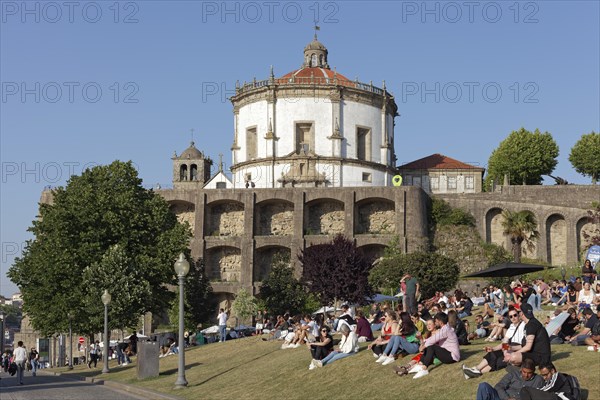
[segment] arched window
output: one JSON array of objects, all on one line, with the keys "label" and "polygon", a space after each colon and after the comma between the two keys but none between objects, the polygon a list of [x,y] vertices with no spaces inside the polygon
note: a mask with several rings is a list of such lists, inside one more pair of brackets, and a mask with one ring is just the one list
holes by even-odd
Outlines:
[{"label": "arched window", "polygon": [[319,57],[319,66],[323,66],[324,62],[324,56],[321,54]]},{"label": "arched window", "polygon": [[317,65],[317,56],[316,54],[312,54],[311,65],[309,66],[314,67],[318,66]]},{"label": "arched window", "polygon": [[197,166],[196,164],[192,164],[190,168],[190,180],[192,181],[196,181],[197,179]]},{"label": "arched window", "polygon": [[188,170],[187,165],[184,164],[180,166],[180,181],[186,181],[188,178]]}]

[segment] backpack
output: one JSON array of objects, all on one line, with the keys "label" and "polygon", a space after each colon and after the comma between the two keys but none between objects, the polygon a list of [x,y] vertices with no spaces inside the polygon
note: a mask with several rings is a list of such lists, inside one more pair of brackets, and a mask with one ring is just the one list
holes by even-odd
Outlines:
[{"label": "backpack", "polygon": [[17,366],[15,362],[11,362],[8,369],[8,374],[9,372],[10,376],[14,376],[16,374],[17,370]]},{"label": "backpack", "polygon": [[581,388],[578,380],[575,376],[567,374],[563,374],[567,379],[571,388],[572,395],[575,400],[579,400],[582,398],[581,395]]}]

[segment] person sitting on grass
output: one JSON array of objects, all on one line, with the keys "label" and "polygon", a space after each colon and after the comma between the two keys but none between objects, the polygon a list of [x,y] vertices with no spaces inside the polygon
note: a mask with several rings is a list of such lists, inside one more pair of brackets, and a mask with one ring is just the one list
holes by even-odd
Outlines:
[{"label": "person sitting on grass", "polygon": [[328,326],[323,326],[319,331],[319,335],[316,341],[310,342],[306,344],[311,353],[312,358],[311,362],[309,366],[309,370],[313,369],[317,366],[317,362],[322,360],[327,357],[333,348],[333,340],[330,334],[330,330]]},{"label": "person sitting on grass", "polygon": [[[571,338],[576,334],[576,330],[579,324],[579,320],[577,316],[577,310],[572,307],[568,309],[569,316],[558,329],[554,331],[550,336],[551,344],[562,344],[566,342],[569,342]],[[556,310],[555,313],[561,313],[561,310]]]},{"label": "person sitting on grass", "polygon": [[495,314],[495,322],[490,323],[491,332],[488,338],[485,339],[485,341],[492,342],[492,341],[501,340],[505,335],[506,331],[510,325],[510,322],[508,318],[504,318],[504,316],[500,314]]},{"label": "person sitting on grass", "polygon": [[458,317],[456,310],[448,310],[448,323],[455,333],[458,339],[460,345],[469,345],[470,343],[468,339],[468,332],[463,321]]},{"label": "person sitting on grass", "polygon": [[396,326],[396,330],[392,334],[391,338],[387,344],[383,352],[375,362],[385,365],[392,364],[395,360],[395,355],[399,352],[404,352],[408,354],[416,354],[419,350],[419,341],[416,335],[417,331],[408,312],[400,312],[400,322]]},{"label": "person sitting on grass", "polygon": [[536,365],[550,362],[551,353],[549,336],[545,328],[535,317],[533,312],[533,308],[530,304],[526,303],[521,305],[521,319],[525,324],[525,332],[526,338],[523,347],[511,353],[506,353],[504,361],[513,364],[520,365],[523,360],[528,358],[533,360]]},{"label": "person sitting on grass", "polygon": [[520,392],[520,400],[579,400],[580,396],[580,390],[577,380],[567,374],[557,372],[555,366],[550,362],[539,365],[539,373],[544,380],[543,386],[539,388],[528,386],[523,387]]},{"label": "person sitting on grass", "polygon": [[357,319],[356,321],[357,325],[356,330],[356,334],[358,338],[358,342],[370,342],[374,340],[374,338],[370,323],[364,316],[364,312],[359,310],[357,313]]},{"label": "person sitting on grass", "polygon": [[570,338],[569,341],[572,345],[582,345],[586,344],[586,339],[588,339],[591,335],[592,330],[594,326],[599,320],[598,318],[590,308],[585,308],[582,313],[586,321],[585,324],[578,333]]},{"label": "person sitting on grass", "polygon": [[460,360],[460,353],[458,339],[455,333],[448,324],[448,316],[443,313],[439,313],[433,318],[438,331],[429,338],[425,340],[425,343],[421,345],[420,349],[423,353],[421,360],[410,372],[417,372],[413,379],[419,379],[429,374],[428,368],[433,362],[434,358],[438,358],[442,363],[447,364],[453,363]]},{"label": "person sitting on grass", "polygon": [[385,312],[385,320],[384,324],[381,329],[381,333],[379,337],[368,346],[368,349],[373,351],[374,357],[378,358],[382,354],[391,338],[393,332],[397,330],[397,325],[396,316],[395,312],[389,310]]},{"label": "person sitting on grass", "polygon": [[528,359],[523,361],[520,369],[513,366],[507,366],[507,374],[493,387],[489,384],[485,382],[479,384],[476,396],[476,400],[493,400],[522,399],[519,394],[524,387],[541,388],[544,381],[542,377],[535,374],[535,365],[532,360]]},{"label": "person sitting on grass", "polygon": [[492,371],[496,371],[508,367],[504,359],[504,350],[511,351],[515,351],[520,349],[525,338],[525,323],[520,320],[519,311],[512,307],[510,307],[508,315],[511,321],[511,325],[508,330],[502,344],[492,347],[488,346],[484,347],[485,355],[482,361],[475,368],[468,368],[463,364],[462,368],[465,379],[478,377],[485,373]]},{"label": "person sitting on grass", "polygon": [[482,313],[475,316],[476,329],[474,333],[469,334],[469,340],[473,340],[487,337],[490,332],[490,321],[484,321]]},{"label": "person sitting on grass", "polygon": [[[393,368],[395,373],[399,376],[403,376],[408,374],[411,369],[420,361],[423,354],[422,351],[415,356],[411,359],[409,363],[403,366],[397,366]],[[427,339],[437,332],[437,328],[436,327],[433,319],[431,317],[425,321],[426,331],[422,336],[418,331],[416,335],[420,342],[420,344],[424,344],[426,339]],[[438,359],[434,359],[436,365],[440,363]]]},{"label": "person sitting on grass", "polygon": [[351,331],[350,327],[346,324],[344,324],[339,328],[342,335],[340,342],[337,348],[324,358],[321,360],[315,360],[314,363],[317,367],[322,367],[335,361],[355,354],[357,350],[358,337],[355,332]]}]

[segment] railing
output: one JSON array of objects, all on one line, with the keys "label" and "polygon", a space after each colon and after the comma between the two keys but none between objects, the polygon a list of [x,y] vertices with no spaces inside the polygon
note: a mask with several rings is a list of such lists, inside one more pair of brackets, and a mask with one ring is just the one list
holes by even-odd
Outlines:
[{"label": "railing", "polygon": [[255,80],[251,82],[246,82],[242,85],[236,87],[236,95],[240,94],[259,88],[266,87],[272,85],[325,85],[351,87],[383,96],[386,92],[382,89],[375,86],[371,83],[362,83],[357,80],[351,81],[344,79],[325,77],[297,77],[293,76],[284,80],[280,78],[276,79]]}]

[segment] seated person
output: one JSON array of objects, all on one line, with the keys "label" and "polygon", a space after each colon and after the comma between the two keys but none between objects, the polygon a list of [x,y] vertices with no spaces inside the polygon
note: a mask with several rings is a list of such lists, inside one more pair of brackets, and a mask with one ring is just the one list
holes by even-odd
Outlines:
[{"label": "seated person", "polygon": [[371,325],[372,332],[373,331],[380,330],[383,324],[382,320],[384,316],[384,309],[383,311],[378,303],[372,305],[368,320]]},{"label": "seated person", "polygon": [[570,284],[567,286],[567,290],[564,294],[559,300],[556,304],[559,305],[564,304],[563,310],[568,310],[568,308],[573,307],[578,307],[577,297],[577,293],[574,286]]},{"label": "seated person", "polygon": [[351,331],[348,325],[345,324],[341,326],[340,330],[342,334],[338,347],[323,359],[314,361],[317,367],[321,367],[331,363],[335,361],[355,354],[357,348],[358,338],[355,332]]},{"label": "seated person", "polygon": [[491,332],[489,337],[485,341],[491,342],[497,340],[501,340],[505,335],[506,331],[510,325],[510,320],[502,315],[496,313],[495,318],[495,322],[490,324]]},{"label": "seated person", "polygon": [[396,314],[392,311],[389,310],[385,312],[385,320],[384,324],[381,329],[381,333],[379,337],[368,346],[368,349],[373,351],[374,357],[378,358],[382,354],[384,350],[391,338],[392,334],[397,328]]},{"label": "seated person", "polygon": [[473,340],[479,338],[483,338],[487,337],[490,332],[490,322],[488,321],[484,321],[483,316],[484,315],[479,314],[475,316],[475,318],[476,328],[474,333],[469,334],[469,340]]},{"label": "seated person", "polygon": [[277,315],[277,321],[273,329],[269,332],[269,336],[266,338],[262,338],[263,341],[268,341],[286,337],[288,333],[288,329],[289,325],[286,319],[281,315]]},{"label": "seated person", "polygon": [[457,337],[460,345],[469,345],[470,343],[468,339],[468,333],[463,321],[459,318],[455,310],[448,310],[448,323],[453,330],[454,330]]},{"label": "seated person", "polygon": [[[551,344],[562,344],[566,341],[567,342],[576,334],[576,330],[579,324],[579,320],[577,316],[577,310],[572,307],[568,309],[569,317],[563,323],[550,337]],[[556,312],[560,312],[560,310],[556,310]]]},{"label": "seated person", "polygon": [[526,303],[521,305],[521,319],[525,324],[525,343],[522,348],[505,355],[504,361],[514,364],[520,365],[523,360],[529,358],[533,360],[537,365],[550,362],[551,351],[550,350],[550,342],[548,334],[545,328],[535,317],[533,312],[533,308],[530,304]]},{"label": "seated person", "polygon": [[[590,336],[585,339],[585,344],[589,346],[596,346],[596,349],[600,344],[600,318],[597,317],[600,315],[600,309],[599,309],[596,316],[597,318],[597,322],[593,325],[591,329]],[[588,347],[588,350],[594,350],[594,347]]]},{"label": "seated person", "polygon": [[416,313],[411,316],[411,319],[416,329],[421,335],[426,335],[424,334],[428,331],[425,325],[425,320],[421,318],[419,313]]},{"label": "seated person", "polygon": [[463,363],[463,373],[466,379],[478,377],[485,373],[502,369],[507,367],[507,363],[504,359],[504,351],[515,351],[521,349],[523,341],[525,338],[525,323],[519,319],[519,311],[512,307],[508,314],[511,324],[502,343],[494,347],[485,346],[484,349],[486,353],[483,360],[475,368],[468,368]]},{"label": "seated person", "polygon": [[[407,375],[412,368],[420,362],[423,353],[421,352],[414,356],[409,363],[403,366],[399,366],[394,367],[394,371],[398,376],[402,376]],[[425,334],[421,335],[417,332],[417,337],[421,343],[419,344],[424,344],[426,339],[427,339],[436,333],[437,331],[434,320],[431,318],[425,321],[426,330]],[[439,360],[434,358],[434,364],[439,364]]]},{"label": "seated person", "polygon": [[345,324],[350,325],[348,326],[352,329],[356,324],[356,322],[353,316],[349,306],[348,304],[345,304],[341,306],[343,313],[334,321],[333,330],[337,331],[340,325]]},{"label": "seated person", "polygon": [[521,390],[519,396],[521,400],[579,400],[580,395],[578,387],[573,387],[572,381],[567,374],[559,373],[557,372],[555,366],[550,362],[539,365],[539,374],[544,378],[544,382],[542,388],[537,388],[528,386],[524,386]]},{"label": "seated person", "polygon": [[312,358],[311,362],[309,366],[309,370],[313,369],[317,366],[316,362],[322,360],[329,355],[333,348],[333,340],[330,334],[330,330],[328,326],[323,326],[319,331],[319,335],[316,341],[312,342],[308,342],[306,345],[310,351]]},{"label": "seated person", "polygon": [[455,309],[458,313],[458,317],[461,319],[468,317],[466,316],[471,316],[473,304],[472,300],[466,295],[464,295],[460,302],[459,306]]},{"label": "seated person", "polygon": [[396,326],[396,330],[392,332],[392,335],[383,352],[375,362],[385,365],[392,364],[395,360],[395,355],[400,352],[400,353],[404,352],[408,354],[416,354],[419,350],[420,342],[416,335],[417,331],[410,317],[409,313],[403,311],[400,315],[400,322]]},{"label": "seated person", "polygon": [[371,326],[368,321],[365,317],[363,311],[357,311],[357,321],[356,334],[358,338],[358,342],[369,342],[375,340],[372,332]]},{"label": "seated person", "polygon": [[476,400],[496,400],[519,399],[521,390],[526,387],[538,388],[542,387],[544,381],[542,377],[535,374],[535,365],[532,360],[524,360],[520,368],[509,366],[507,369],[507,374],[493,387],[485,382],[479,384],[476,396]]},{"label": "seated person", "polygon": [[569,339],[569,343],[576,345],[582,345],[586,344],[586,339],[590,337],[592,330],[594,326],[599,320],[598,318],[590,308],[587,308],[582,311],[584,317],[586,321],[582,329],[576,334]]},{"label": "seated person", "polygon": [[439,330],[421,345],[420,350],[424,353],[419,364],[415,365],[410,372],[417,372],[413,379],[418,379],[429,374],[428,368],[433,362],[434,358],[438,358],[443,363],[447,364],[456,362],[460,360],[460,353],[458,339],[454,331],[448,324],[448,316],[443,313],[438,313],[434,318],[435,325]]},{"label": "seated person", "polygon": [[591,284],[596,278],[596,273],[589,259],[586,259],[582,268],[582,280]]}]

